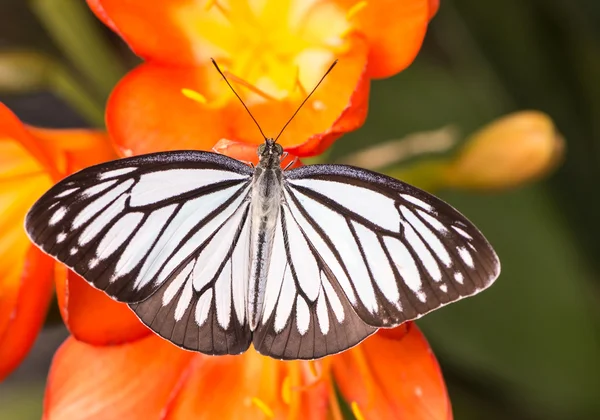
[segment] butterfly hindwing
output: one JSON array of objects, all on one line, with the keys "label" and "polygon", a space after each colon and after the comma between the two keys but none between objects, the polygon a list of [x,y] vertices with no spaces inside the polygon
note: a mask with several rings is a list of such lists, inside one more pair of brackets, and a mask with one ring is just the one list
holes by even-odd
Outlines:
[{"label": "butterfly hindwing", "polygon": [[266,288],[266,292],[262,319],[254,334],[253,345],[260,353],[281,359],[313,359],[340,352],[355,345],[377,330],[365,324],[357,315],[349,303],[331,271],[308,238],[288,206],[282,205],[276,229],[274,245]]},{"label": "butterfly hindwing", "polygon": [[250,226],[248,215],[249,206],[246,201],[232,215],[228,217],[182,266],[167,279],[154,294],[144,301],[130,305],[142,321],[157,333],[180,347],[209,354],[239,354],[247,349],[252,339],[252,334],[246,321],[246,307],[245,302],[249,255],[248,250]]}]

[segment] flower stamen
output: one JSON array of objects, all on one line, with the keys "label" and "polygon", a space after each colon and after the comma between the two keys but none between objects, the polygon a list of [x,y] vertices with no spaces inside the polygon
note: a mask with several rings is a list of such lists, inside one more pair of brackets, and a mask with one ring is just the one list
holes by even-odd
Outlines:
[{"label": "flower stamen", "polygon": [[205,12],[206,11],[211,11],[209,10],[213,8],[213,5],[225,18],[229,18],[229,12],[217,1],[219,0],[208,0],[204,7]]},{"label": "flower stamen", "polygon": [[308,93],[302,84],[300,80],[299,75],[300,70],[298,65],[296,65],[295,68],[295,85],[300,91],[302,96],[305,97],[309,94]]},{"label": "flower stamen", "polygon": [[290,404],[291,400],[291,379],[289,375],[285,377],[285,378],[282,385],[281,394],[283,401],[288,405]]},{"label": "flower stamen", "polygon": [[234,82],[243,86],[251,91],[256,94],[267,100],[276,101],[276,98],[270,95],[251,84],[245,80],[227,71],[222,71],[227,77],[230,81]]},{"label": "flower stamen", "polygon": [[308,364],[310,371],[317,380],[321,378],[322,374],[322,370],[320,365],[321,364],[316,361],[310,360],[309,359]]},{"label": "flower stamen", "polygon": [[191,89],[183,88],[182,90],[181,88],[181,93],[188,98],[202,104],[206,104],[207,100],[203,95],[196,91]]},{"label": "flower stamen", "polygon": [[251,397],[251,402],[269,418],[274,418],[274,413],[272,409],[263,401],[257,397]]},{"label": "flower stamen", "polygon": [[347,12],[346,15],[346,20],[348,21],[352,20],[355,16],[367,6],[368,2],[364,0],[360,1],[352,6]]},{"label": "flower stamen", "polygon": [[355,401],[354,400],[351,404],[351,408],[352,412],[357,420],[365,420],[365,418],[360,409],[357,402]]}]

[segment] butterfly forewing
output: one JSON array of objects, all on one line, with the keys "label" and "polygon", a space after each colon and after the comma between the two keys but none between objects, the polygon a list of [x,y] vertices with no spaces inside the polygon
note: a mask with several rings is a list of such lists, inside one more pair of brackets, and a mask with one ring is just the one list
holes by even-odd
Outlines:
[{"label": "butterfly forewing", "polygon": [[[192,349],[216,353],[227,353],[227,343],[238,353],[248,347],[250,334],[243,327],[244,321],[242,308],[245,290],[240,280],[232,284],[225,274],[232,271],[231,253],[237,243],[247,241],[241,230],[247,216],[249,185],[252,169],[240,162],[217,154],[191,151],[162,153],[114,161],[86,169],[58,183],[33,206],[26,218],[26,229],[31,239],[45,251],[67,265],[93,285],[117,300],[129,303],[145,301],[134,308],[143,321],[165,338]],[[212,337],[202,339],[200,330],[211,323],[218,324],[223,331],[220,336],[216,328]],[[221,254],[229,258],[226,264],[214,264]],[[194,329],[188,320],[193,309],[197,322]],[[247,263],[248,256],[237,257],[237,267]],[[231,302],[236,302],[238,319],[230,308]],[[226,336],[235,329],[236,344]],[[229,243],[218,240],[223,236],[229,238]]]},{"label": "butterfly forewing", "polygon": [[377,327],[389,327],[421,316],[443,305],[473,294],[487,287],[497,278],[500,268],[498,257],[483,235],[463,216],[449,205],[431,195],[400,181],[369,171],[341,165],[311,165],[287,172],[286,196],[287,206],[304,216],[297,219],[324,261],[329,267],[355,311],[366,324]]}]

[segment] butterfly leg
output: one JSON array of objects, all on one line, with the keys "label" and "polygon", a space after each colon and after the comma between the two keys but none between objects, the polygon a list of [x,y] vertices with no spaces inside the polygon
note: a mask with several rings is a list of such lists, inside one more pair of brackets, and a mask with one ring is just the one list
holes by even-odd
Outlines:
[{"label": "butterfly leg", "polygon": [[287,170],[298,162],[298,157],[293,157],[295,158],[284,167],[284,171]]}]

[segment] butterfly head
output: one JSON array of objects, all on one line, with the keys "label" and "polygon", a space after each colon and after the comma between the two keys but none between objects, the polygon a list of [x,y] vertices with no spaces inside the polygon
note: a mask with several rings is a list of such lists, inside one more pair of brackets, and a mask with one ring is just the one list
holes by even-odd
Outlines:
[{"label": "butterfly head", "polygon": [[283,153],[283,147],[277,143],[275,141],[273,138],[266,138],[265,143],[260,145],[257,150],[258,157],[264,158],[271,157],[271,156],[279,158]]}]

